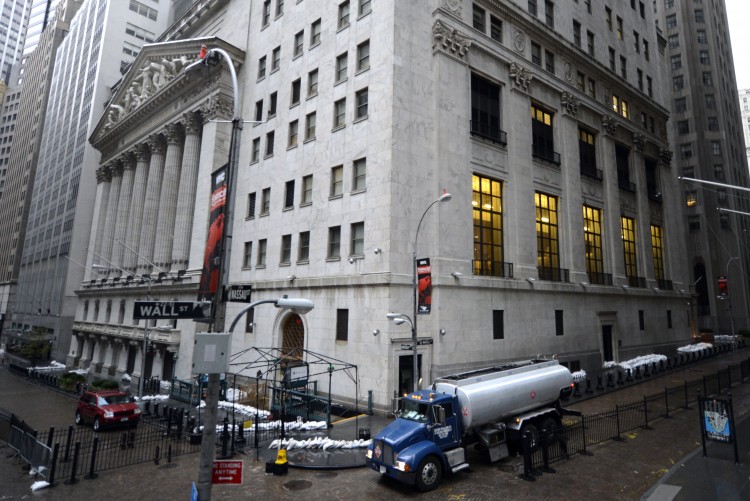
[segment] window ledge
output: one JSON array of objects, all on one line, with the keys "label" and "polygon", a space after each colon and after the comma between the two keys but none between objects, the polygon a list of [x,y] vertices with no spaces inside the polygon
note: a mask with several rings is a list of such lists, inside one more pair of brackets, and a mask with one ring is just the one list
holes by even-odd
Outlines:
[{"label": "window ledge", "polygon": [[332,130],[332,132],[335,132],[345,128],[346,126],[346,124],[342,124],[344,125],[339,125],[334,127]]},{"label": "window ledge", "polygon": [[263,212],[258,215],[261,217],[266,217],[270,215],[270,213],[268,210],[267,212]]},{"label": "window ledge", "polygon": [[365,73],[370,70],[370,66],[365,67],[367,68],[363,68],[359,69],[355,72],[355,76]]},{"label": "window ledge", "polygon": [[364,115],[366,116],[360,117],[358,118],[353,121],[354,124],[367,120],[369,117],[369,115]]},{"label": "window ledge", "polygon": [[302,51],[294,55],[292,59],[293,61],[301,57],[304,53],[304,51]]},{"label": "window ledge", "polygon": [[312,202],[304,202],[299,204],[299,207],[307,207],[312,205]]},{"label": "window ledge", "polygon": [[292,103],[291,102],[289,109],[292,109],[298,106],[299,106],[299,101],[297,101]]},{"label": "window ledge", "polygon": [[339,199],[343,198],[343,194],[339,194],[335,195],[331,195],[329,196],[329,200],[332,200]]},{"label": "window ledge", "polygon": [[318,92],[316,91],[315,93],[311,94],[309,94],[306,98],[306,100],[309,100],[318,96]]},{"label": "window ledge", "polygon": [[256,267],[256,269],[265,269],[266,267],[266,265],[264,264],[257,264]]},{"label": "window ledge", "polygon": [[337,29],[337,33],[338,33],[346,29],[350,26],[350,23],[348,21],[347,23],[343,25],[339,25]]},{"label": "window ledge", "polygon": [[348,79],[348,77],[346,77],[342,79],[335,82],[334,83],[334,87],[346,82]]},{"label": "window ledge", "polygon": [[305,265],[309,264],[309,260],[307,259],[303,259],[305,260],[299,260],[295,263],[298,265]]},{"label": "window ledge", "polygon": [[297,148],[298,147],[298,143],[296,143],[287,147],[287,151],[289,151]]},{"label": "window ledge", "polygon": [[320,40],[309,46],[308,50],[311,50],[321,45],[321,44]]},{"label": "window ledge", "polygon": [[308,138],[303,141],[303,144],[309,143],[310,142],[315,141],[316,137],[317,136],[313,136],[309,138]]},{"label": "window ledge", "polygon": [[282,210],[282,212],[286,212],[294,210],[294,206],[287,206],[289,207],[284,207]]},{"label": "window ledge", "polygon": [[328,262],[332,262],[341,261],[341,257],[340,256],[330,257],[330,256],[326,258],[327,263]]}]

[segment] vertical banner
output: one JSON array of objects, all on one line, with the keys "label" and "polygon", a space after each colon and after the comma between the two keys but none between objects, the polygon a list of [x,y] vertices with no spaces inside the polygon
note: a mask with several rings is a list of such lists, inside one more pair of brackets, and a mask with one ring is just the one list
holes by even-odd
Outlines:
[{"label": "vertical banner", "polygon": [[212,174],[209,226],[198,297],[198,301],[212,301],[217,291],[221,266],[221,259],[224,231],[224,225],[226,198],[226,176],[228,165],[227,163]]},{"label": "vertical banner", "polygon": [[431,310],[432,289],[431,282],[431,267],[429,258],[424,258],[422,259],[418,259],[416,265],[417,269],[418,291],[418,303],[417,314],[429,314]]}]

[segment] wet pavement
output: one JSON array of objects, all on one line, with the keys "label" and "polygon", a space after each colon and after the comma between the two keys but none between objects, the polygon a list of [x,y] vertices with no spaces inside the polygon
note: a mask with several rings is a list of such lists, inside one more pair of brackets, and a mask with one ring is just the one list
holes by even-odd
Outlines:
[{"label": "wet pavement", "polygon": [[[266,475],[265,462],[276,458],[276,451],[265,445],[257,450],[249,446],[233,458],[244,463],[244,475],[242,485],[213,485],[212,498],[218,500],[251,499],[276,500],[312,495],[321,499],[455,499],[459,500],[522,499],[646,499],[650,501],[709,499],[749,499],[747,487],[750,474],[744,465],[750,463],[750,421],[743,421],[739,428],[741,466],[736,466],[726,444],[710,444],[707,459],[702,456],[697,410],[675,411],[670,419],[655,419],[648,430],[639,429],[626,433],[622,442],[609,441],[589,449],[593,456],[573,455],[570,460],[553,464],[557,473],[541,475],[534,483],[518,479],[521,463],[515,458],[492,464],[474,450],[466,451],[471,469],[447,478],[436,491],[423,494],[364,468],[321,470],[315,466],[330,466],[332,462],[356,465],[365,450],[336,451],[350,456],[336,458],[311,449],[287,451],[290,464],[315,468],[290,468],[287,475]],[[0,501],[22,499],[124,499],[135,497],[141,501],[182,498],[187,499],[198,472],[198,454],[179,456],[168,464],[147,463],[102,472],[97,480],[82,480],[74,485],[59,485],[32,493],[30,489],[33,479],[8,447],[0,445]],[[0,406],[27,418],[28,423],[40,430],[72,424],[75,400],[29,383],[0,368]],[[578,402],[571,401],[567,407],[589,414],[641,399],[650,394],[713,374],[750,356],[750,350],[744,349],[645,380],[641,383]],[[356,439],[359,429],[368,428],[373,434],[389,421],[385,417],[368,416],[335,424],[330,431],[331,438]],[[736,415],[750,415],[750,383],[732,387]]]}]

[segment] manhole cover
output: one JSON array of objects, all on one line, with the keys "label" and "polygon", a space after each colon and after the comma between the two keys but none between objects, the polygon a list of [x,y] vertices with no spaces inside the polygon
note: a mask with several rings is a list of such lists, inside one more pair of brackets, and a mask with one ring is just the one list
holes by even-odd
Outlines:
[{"label": "manhole cover", "polygon": [[283,485],[283,489],[291,491],[298,491],[306,489],[312,487],[312,482],[305,480],[295,480],[287,483]]}]

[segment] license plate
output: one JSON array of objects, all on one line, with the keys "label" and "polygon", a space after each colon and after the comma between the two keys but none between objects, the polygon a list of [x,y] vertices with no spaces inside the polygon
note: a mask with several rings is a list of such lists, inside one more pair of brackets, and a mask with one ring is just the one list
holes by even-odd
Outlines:
[{"label": "license plate", "polygon": [[125,422],[128,421],[129,418],[125,417],[126,418],[121,418],[121,422]]},{"label": "license plate", "polygon": [[385,474],[386,472],[386,468],[385,466],[381,466],[379,467],[379,471],[381,474]]}]

